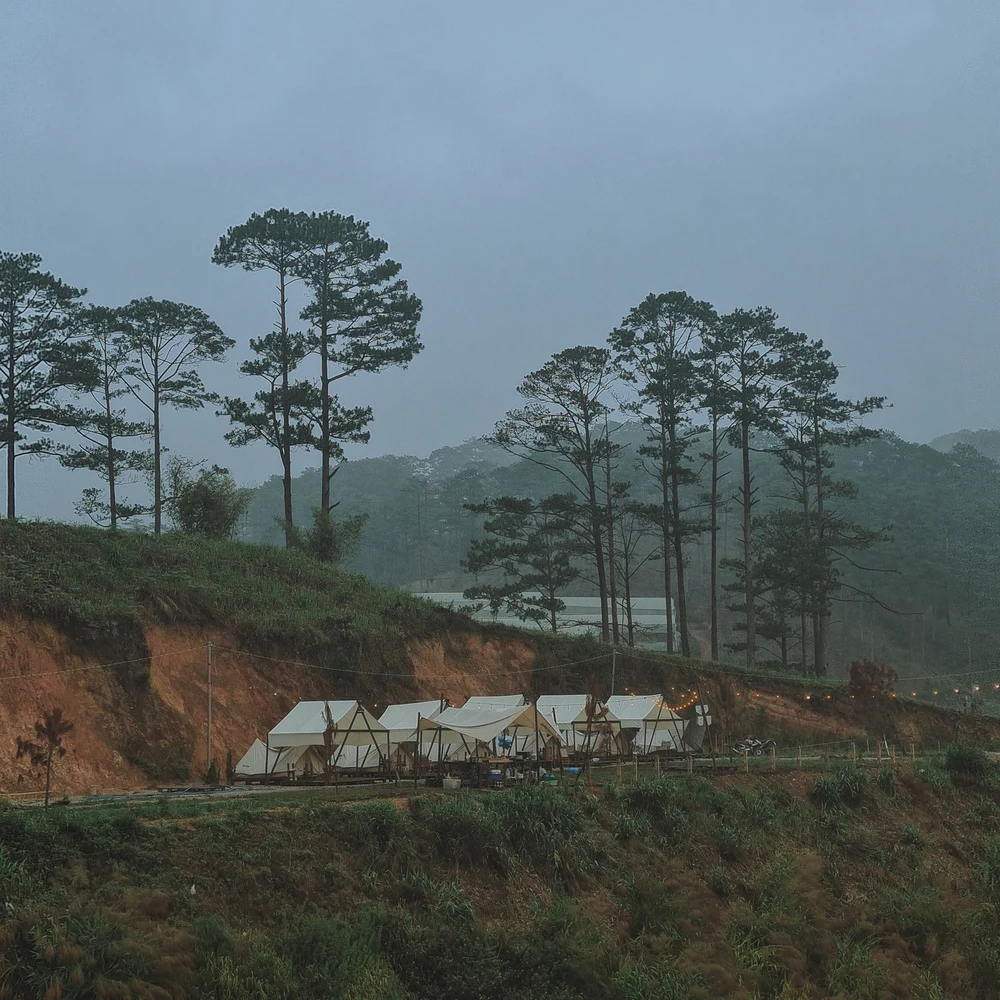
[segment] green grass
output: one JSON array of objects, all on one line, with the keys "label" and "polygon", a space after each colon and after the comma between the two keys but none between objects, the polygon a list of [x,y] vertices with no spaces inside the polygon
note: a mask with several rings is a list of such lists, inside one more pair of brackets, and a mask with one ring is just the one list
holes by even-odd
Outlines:
[{"label": "green grass", "polygon": [[[593,796],[572,783],[560,788],[521,786],[508,792],[415,792],[400,804],[381,797],[357,802],[329,790],[203,802],[38,809],[0,807],[0,982],[11,996],[286,1000],[300,996],[393,1000],[478,1000],[500,995],[520,1000],[684,1000],[813,997],[882,997],[890,981],[899,995],[947,1000],[989,997],[1000,968],[997,913],[1000,839],[959,823],[960,844],[936,847],[954,829],[955,810],[981,807],[981,790],[948,786],[946,803],[907,766],[891,790],[875,780],[864,789],[863,809],[832,809],[800,799],[782,776],[756,775],[716,782],[680,774],[606,786]],[[934,872],[952,850],[979,863],[963,864],[942,880]]]},{"label": "green grass", "polygon": [[290,636],[322,642],[333,631],[391,632],[405,625],[415,626],[442,612],[431,603],[401,591],[375,585],[362,576],[339,571],[300,552],[234,542],[214,542],[170,532],[159,538],[129,531],[110,532],[99,529],[50,523],[4,523],[0,524],[0,607],[65,627],[70,634],[114,637],[151,622],[228,626],[242,635],[264,637]]}]

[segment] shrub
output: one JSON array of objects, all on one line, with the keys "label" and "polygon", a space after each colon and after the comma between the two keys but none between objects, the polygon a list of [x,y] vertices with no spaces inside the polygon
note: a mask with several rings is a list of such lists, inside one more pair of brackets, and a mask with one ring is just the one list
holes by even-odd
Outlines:
[{"label": "shrub", "polygon": [[977,747],[956,743],[950,745],[947,749],[945,759],[945,768],[953,780],[957,777],[969,778],[976,784],[982,783],[987,776],[989,765],[986,753]]},{"label": "shrub", "polygon": [[371,858],[391,857],[394,861],[411,854],[416,841],[412,818],[406,813],[398,809],[390,802],[381,799],[358,803],[347,811],[346,834],[353,843],[366,849]]},{"label": "shrub", "polygon": [[649,820],[643,815],[635,813],[629,810],[621,810],[614,820],[612,830],[616,839],[620,841],[627,841],[631,839],[638,839],[648,835],[651,830]]},{"label": "shrub", "polygon": [[879,772],[876,779],[879,787],[886,795],[894,796],[896,792],[896,777],[895,773],[891,767],[882,767]]},{"label": "shrub", "polygon": [[942,793],[948,790],[951,786],[951,782],[949,778],[948,772],[933,764],[929,764],[923,767],[917,768],[917,772],[924,781],[931,786],[934,791]]},{"label": "shrub", "polygon": [[870,779],[867,774],[854,765],[841,766],[833,774],[819,778],[810,793],[811,800],[823,808],[833,809],[843,806],[857,807],[862,801]]}]

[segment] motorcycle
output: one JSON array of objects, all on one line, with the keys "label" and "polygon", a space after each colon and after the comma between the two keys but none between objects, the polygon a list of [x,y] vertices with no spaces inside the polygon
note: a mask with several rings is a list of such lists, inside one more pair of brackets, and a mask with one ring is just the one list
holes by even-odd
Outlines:
[{"label": "motorcycle", "polygon": [[745,740],[737,743],[732,747],[734,754],[741,756],[753,756],[760,757],[776,746],[774,739],[760,740],[753,737],[749,737]]}]

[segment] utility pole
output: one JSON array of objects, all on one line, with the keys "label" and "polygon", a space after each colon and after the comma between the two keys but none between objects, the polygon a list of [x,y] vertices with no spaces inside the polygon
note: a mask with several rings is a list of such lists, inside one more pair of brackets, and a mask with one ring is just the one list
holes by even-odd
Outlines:
[{"label": "utility pole", "polygon": [[207,647],[207,693],[208,697],[207,716],[207,756],[206,771],[211,768],[212,758],[212,643],[208,640]]}]

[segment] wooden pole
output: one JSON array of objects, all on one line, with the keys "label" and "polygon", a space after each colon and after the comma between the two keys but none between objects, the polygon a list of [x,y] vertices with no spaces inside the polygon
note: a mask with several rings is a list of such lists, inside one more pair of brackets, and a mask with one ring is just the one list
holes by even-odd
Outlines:
[{"label": "wooden pole", "polygon": [[211,767],[212,761],[212,645],[211,641],[207,642],[207,695],[208,699],[207,710],[207,751],[206,774]]},{"label": "wooden pole", "polygon": [[802,749],[800,745],[797,749],[797,768],[801,770],[802,768]]},{"label": "wooden pole", "polygon": [[687,755],[687,771],[689,775],[693,773],[693,756],[690,752]]},{"label": "wooden pole", "polygon": [[638,761],[637,757],[633,757],[633,782],[638,782]]},{"label": "wooden pole", "polygon": [[533,705],[533,715],[535,742],[535,776],[536,784],[540,782],[540,755],[541,751],[539,739],[538,714],[537,701]]},{"label": "wooden pole", "polygon": [[660,757],[657,755],[655,758],[655,774],[658,779],[661,773],[661,766]]},{"label": "wooden pole", "polygon": [[851,760],[856,762],[857,756],[856,743],[852,741],[851,748]]},{"label": "wooden pole", "polygon": [[770,749],[771,764],[771,768],[772,772],[776,772],[776,748],[773,744]]},{"label": "wooden pole", "polygon": [[414,787],[417,787],[419,764],[422,754],[422,741],[421,714],[418,710],[417,719],[417,753],[414,762]]},{"label": "wooden pole", "polygon": [[910,753],[911,761],[915,761],[916,757],[915,748],[915,743],[911,741],[910,746]]}]

